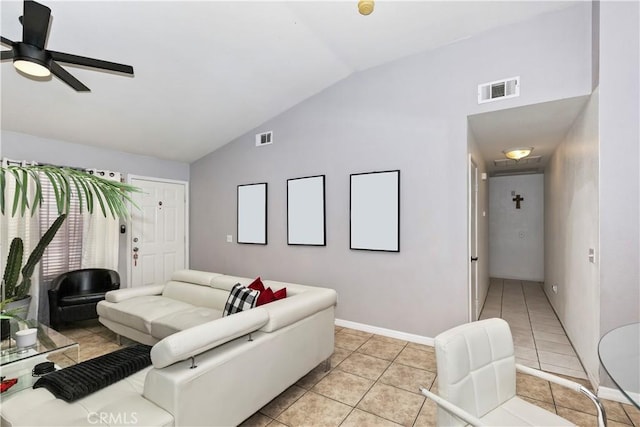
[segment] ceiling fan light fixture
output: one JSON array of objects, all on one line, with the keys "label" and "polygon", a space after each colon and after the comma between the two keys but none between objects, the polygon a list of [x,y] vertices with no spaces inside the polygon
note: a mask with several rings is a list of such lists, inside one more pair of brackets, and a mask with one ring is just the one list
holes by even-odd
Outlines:
[{"label": "ceiling fan light fixture", "polygon": [[518,148],[513,148],[502,151],[507,158],[517,161],[530,155],[534,148],[530,147],[520,147]]},{"label": "ceiling fan light fixture", "polygon": [[14,62],[14,67],[23,73],[31,76],[38,77],[48,77],[51,73],[49,69],[43,65],[37,63],[30,60],[24,59],[15,59]]}]

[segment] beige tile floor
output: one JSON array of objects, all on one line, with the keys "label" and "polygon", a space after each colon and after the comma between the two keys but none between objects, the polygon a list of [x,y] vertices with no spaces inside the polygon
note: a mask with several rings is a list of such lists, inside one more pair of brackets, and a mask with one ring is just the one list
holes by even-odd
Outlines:
[{"label": "beige tile floor", "polygon": [[[328,373],[317,367],[243,423],[243,426],[398,426],[435,426],[436,407],[433,402],[424,398],[418,391],[418,385],[424,385],[437,393],[436,365],[434,348],[345,328],[335,327],[335,351],[332,357],[332,368]],[[517,374],[517,394],[526,400],[558,414],[582,426],[596,426],[595,409],[587,398],[577,393],[569,391],[528,375]],[[95,322],[81,322],[71,328],[63,329],[62,333],[74,338],[80,343],[80,359],[84,360],[110,352],[118,348],[114,334]],[[629,425],[640,427],[640,412],[631,406],[604,400],[610,427]],[[576,379],[586,386],[590,387],[586,380]]]},{"label": "beige tile floor", "polygon": [[580,362],[544,292],[541,283],[517,280],[492,278],[486,300],[479,319],[501,317],[509,323],[514,341],[517,362],[538,369],[582,379],[588,379]]}]

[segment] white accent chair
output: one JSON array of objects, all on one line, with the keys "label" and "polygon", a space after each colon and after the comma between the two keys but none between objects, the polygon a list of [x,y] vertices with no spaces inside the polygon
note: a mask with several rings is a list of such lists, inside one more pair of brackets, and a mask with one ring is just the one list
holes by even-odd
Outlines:
[{"label": "white accent chair", "polygon": [[604,408],[595,395],[583,386],[575,382],[515,363],[513,341],[509,325],[504,320],[495,318],[462,325],[439,334],[435,339],[435,345],[437,365],[438,396],[421,386],[420,391],[438,405],[438,426],[463,426],[469,424],[475,426],[568,426],[573,424],[555,414],[521,399],[516,396],[516,370],[569,388],[584,394],[593,401],[597,409],[599,426],[606,427],[606,417]]}]

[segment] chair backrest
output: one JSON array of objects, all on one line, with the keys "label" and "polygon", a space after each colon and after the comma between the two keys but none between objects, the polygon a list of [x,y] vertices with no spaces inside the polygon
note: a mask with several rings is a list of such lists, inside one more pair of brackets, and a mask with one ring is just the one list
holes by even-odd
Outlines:
[{"label": "chair backrest", "polygon": [[84,269],[71,271],[58,276],[53,282],[52,287],[57,288],[60,296],[76,295],[81,294],[106,292],[120,288],[120,279],[119,274],[115,271],[107,269],[95,268]]},{"label": "chair backrest", "polygon": [[[515,360],[512,336],[508,323],[501,319],[488,319],[459,326],[439,334],[435,339],[438,381],[438,395],[479,418],[514,396],[516,392],[516,379]],[[456,426],[467,424],[438,407],[438,425],[443,426]]]}]

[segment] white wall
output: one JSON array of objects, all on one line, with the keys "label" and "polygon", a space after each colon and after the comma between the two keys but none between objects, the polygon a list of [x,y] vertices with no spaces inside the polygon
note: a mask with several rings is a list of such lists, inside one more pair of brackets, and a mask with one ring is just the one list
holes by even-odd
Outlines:
[{"label": "white wall", "polygon": [[[196,268],[251,277],[257,276],[335,288],[338,294],[337,318],[428,337],[468,320],[467,173],[468,162],[467,115],[591,93],[591,5],[581,2],[574,6],[437,49],[357,73],[301,103],[191,165],[191,265]],[[401,169],[401,246],[399,254],[349,250],[349,173]],[[286,245],[286,179],[317,174],[326,174],[327,247],[296,247]],[[236,185],[268,181],[268,246],[226,244],[226,235],[236,233]],[[515,75],[521,76],[523,89],[519,98],[477,105],[477,84]],[[254,142],[256,132],[274,130],[274,144],[256,148]]]},{"label": "white wall", "polygon": [[[489,208],[490,214],[489,229],[490,277],[538,281],[544,281],[544,176],[540,174],[496,177],[489,178]],[[513,200],[512,191],[524,198],[520,203],[521,208],[516,210],[516,204]]]},{"label": "white wall", "polygon": [[[600,295],[599,264],[588,262],[589,247],[599,251],[599,235],[598,194],[599,188],[598,153],[599,146],[598,131],[598,90],[596,90],[581,113],[577,117],[566,137],[553,154],[545,171],[545,291],[586,370],[594,385],[599,383],[599,362],[597,354],[600,317],[599,309]],[[557,294],[551,290],[553,284],[559,285]]]}]

